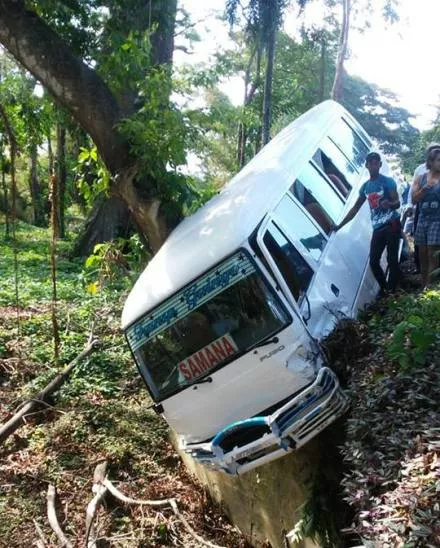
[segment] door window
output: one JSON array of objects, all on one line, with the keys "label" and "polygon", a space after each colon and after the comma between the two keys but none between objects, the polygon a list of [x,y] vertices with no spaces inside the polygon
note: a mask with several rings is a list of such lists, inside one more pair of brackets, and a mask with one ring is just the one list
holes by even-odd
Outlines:
[{"label": "door window", "polygon": [[264,235],[263,241],[285,281],[289,289],[296,300],[299,300],[302,295],[306,293],[312,279],[314,272],[292,243],[288,239],[280,229],[273,223]]}]

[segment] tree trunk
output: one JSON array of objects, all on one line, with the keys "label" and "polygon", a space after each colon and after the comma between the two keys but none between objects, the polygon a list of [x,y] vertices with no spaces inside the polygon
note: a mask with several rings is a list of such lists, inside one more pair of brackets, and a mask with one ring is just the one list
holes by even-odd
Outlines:
[{"label": "tree trunk", "polygon": [[111,172],[115,173],[127,162],[128,146],[117,138],[115,127],[121,116],[120,109],[116,99],[98,73],[75,56],[67,43],[50,28],[35,12],[28,10],[22,0],[1,0],[0,5],[0,41],[18,61],[46,87],[55,98],[59,104],[66,108],[87,132],[96,144],[101,156]]},{"label": "tree trunk", "polygon": [[123,237],[128,235],[129,229],[129,221],[130,217],[127,205],[120,199],[116,197],[107,198],[102,196],[96,200],[91,212],[88,217],[83,231],[75,243],[73,251],[73,256],[86,257],[93,253],[93,250],[96,244],[112,240],[120,236]]},{"label": "tree trunk", "polygon": [[10,234],[9,211],[8,188],[7,190],[6,176],[4,167],[2,165],[1,176],[3,195],[3,204],[5,219],[5,239],[9,239]]},{"label": "tree trunk", "polygon": [[114,194],[109,199],[103,196],[97,200],[86,222],[85,228],[82,234],[75,244],[73,254],[77,256],[87,256],[91,254],[95,245],[104,241],[110,241],[118,237],[128,237],[134,226],[141,235],[148,235],[148,246],[153,253],[157,252],[172,229],[180,219],[171,219],[164,213],[161,200],[157,198],[145,199],[140,200],[138,192],[134,185],[133,181],[136,171],[134,169],[120,176],[120,182]]},{"label": "tree trunk", "polygon": [[271,18],[267,41],[266,49],[267,61],[265,75],[265,80],[263,104],[262,127],[262,144],[263,146],[269,142],[270,138],[271,117],[272,103],[272,94],[273,72],[275,56],[276,36],[277,32],[278,10],[278,0],[269,0],[274,4],[270,11],[271,13]]},{"label": "tree trunk", "polygon": [[[243,114],[245,114],[246,109],[251,102],[260,83],[261,59],[261,44],[257,43],[256,47],[251,54],[245,73],[243,110]],[[237,159],[238,165],[241,169],[245,165],[246,161],[247,130],[246,123],[242,120],[239,125],[237,148]],[[255,76],[251,87],[249,88],[252,66],[255,57],[256,55],[256,61]]]},{"label": "tree trunk", "polygon": [[59,225],[57,231],[60,238],[65,238],[65,206],[66,184],[66,172],[65,149],[66,130],[61,123],[57,123],[57,168],[56,172],[58,187],[58,205],[59,209],[57,217],[59,222]]},{"label": "tree trunk", "polygon": [[[135,158],[130,152],[129,144],[118,135],[117,124],[131,110],[125,105],[120,105],[108,86],[96,71],[74,55],[68,44],[57,34],[34,12],[27,9],[24,0],[0,0],[0,41],[18,61],[38,79],[92,138],[107,168],[113,177],[111,192],[112,197],[107,208],[100,202],[90,218],[86,229],[92,240],[86,247],[90,250],[97,241],[101,242],[117,235],[116,229],[122,225],[126,226],[127,214],[121,224],[121,213],[124,209],[120,204],[116,205],[119,199],[125,200],[125,213],[129,210],[138,228],[147,238],[153,251],[158,249],[169,230],[166,226],[167,219],[162,213],[161,202],[158,196],[159,181],[146,178],[134,186],[133,179],[139,170]],[[174,46],[174,27],[177,0],[139,0],[139,6],[143,8],[142,14],[150,8],[148,18],[143,17],[142,22],[148,21],[148,29],[158,25],[152,36],[152,63],[171,63]],[[78,242],[77,249],[85,249],[84,240]],[[130,188],[124,189],[120,186],[127,180]],[[129,18],[130,14],[127,9],[124,14]],[[135,110],[133,103],[131,113]],[[102,217],[109,214],[110,218]],[[132,30],[127,28],[127,34]]]},{"label": "tree trunk", "polygon": [[0,136],[0,147],[1,179],[2,189],[3,195],[2,208],[4,212],[5,218],[5,239],[8,240],[10,235],[9,212],[9,201],[7,184],[6,179],[6,169],[4,153],[4,147],[3,136]]},{"label": "tree trunk", "polygon": [[324,34],[322,34],[321,39],[320,65],[320,71],[319,94],[319,100],[320,102],[324,101],[325,97],[325,80],[326,58],[326,40]]},{"label": "tree trunk", "polygon": [[347,52],[348,44],[348,38],[350,22],[351,0],[342,0],[343,10],[343,16],[342,25],[339,43],[338,59],[337,60],[335,76],[333,86],[331,93],[331,98],[336,101],[341,102],[343,93],[344,63]]},{"label": "tree trunk", "polygon": [[52,142],[50,132],[49,133],[47,137],[48,155],[48,176],[51,177],[54,173],[54,157],[53,153]]},{"label": "tree trunk", "polygon": [[33,212],[33,224],[40,227],[45,225],[44,211],[41,194],[41,186],[38,180],[38,175],[37,171],[38,165],[38,152],[36,143],[32,143],[30,153],[29,189],[31,197]]}]

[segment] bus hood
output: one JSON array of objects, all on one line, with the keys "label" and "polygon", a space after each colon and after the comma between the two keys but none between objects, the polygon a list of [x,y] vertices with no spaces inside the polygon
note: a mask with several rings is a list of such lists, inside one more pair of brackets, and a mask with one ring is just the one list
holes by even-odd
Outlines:
[{"label": "bus hood", "polygon": [[303,336],[294,338],[294,330],[291,325],[278,335],[279,342],[256,348],[219,370],[211,374],[212,381],[192,385],[162,402],[164,417],[173,429],[189,444],[209,440],[219,431],[232,422],[248,418],[279,403],[311,383],[315,379],[317,371],[322,364],[322,359],[309,336],[304,331]]}]

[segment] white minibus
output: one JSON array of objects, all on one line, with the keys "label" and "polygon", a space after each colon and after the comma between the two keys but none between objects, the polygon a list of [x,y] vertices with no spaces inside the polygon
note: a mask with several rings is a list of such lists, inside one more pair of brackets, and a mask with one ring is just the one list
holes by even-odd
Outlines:
[{"label": "white minibus", "polygon": [[[352,317],[377,295],[378,286],[369,268],[369,247],[371,232],[368,205],[364,205],[355,220],[336,233],[332,229],[357,200],[360,185],[369,177],[364,164],[373,143],[359,124],[337,102],[327,101],[311,109],[283,130],[212,199],[175,229],[137,281],[126,302],[121,323],[137,365],[155,403],[154,407],[177,433],[182,449],[205,466],[231,474],[241,474],[302,446],[347,410],[348,402],[318,343],[330,332],[341,317]],[[384,160],[383,173],[389,172]]]}]

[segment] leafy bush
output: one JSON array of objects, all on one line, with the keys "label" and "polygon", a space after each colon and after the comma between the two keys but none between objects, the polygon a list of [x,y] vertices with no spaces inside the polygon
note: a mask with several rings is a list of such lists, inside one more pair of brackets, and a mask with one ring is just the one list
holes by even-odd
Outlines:
[{"label": "leafy bush", "polygon": [[387,351],[388,357],[398,362],[402,368],[406,369],[414,365],[423,365],[428,361],[430,350],[438,339],[438,327],[440,324],[440,303],[438,291],[430,291],[416,298],[409,298],[404,302],[400,312],[404,317],[395,327],[392,333],[391,339],[387,346]]}]

